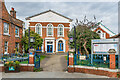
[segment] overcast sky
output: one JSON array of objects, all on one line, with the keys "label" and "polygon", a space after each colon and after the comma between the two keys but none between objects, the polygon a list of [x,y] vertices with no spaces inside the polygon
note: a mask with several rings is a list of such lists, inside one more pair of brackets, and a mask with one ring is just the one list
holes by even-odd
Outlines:
[{"label": "overcast sky", "polygon": [[14,7],[17,12],[17,17],[22,20],[25,20],[26,17],[34,15],[50,9],[63,15],[75,20],[76,18],[80,20],[82,20],[84,18],[85,14],[89,20],[93,20],[93,16],[95,15],[97,19],[97,21],[101,21],[102,19],[102,24],[109,28],[111,30],[115,33],[119,32],[118,31],[118,2],[8,2],[7,1],[6,6],[9,12],[12,6],[13,7]]}]

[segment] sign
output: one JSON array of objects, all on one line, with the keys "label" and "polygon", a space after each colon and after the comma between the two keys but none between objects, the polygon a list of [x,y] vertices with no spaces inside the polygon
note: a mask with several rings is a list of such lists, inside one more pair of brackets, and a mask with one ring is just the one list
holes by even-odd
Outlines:
[{"label": "sign", "polygon": [[86,56],[80,56],[80,60],[86,60]]},{"label": "sign", "polygon": [[116,52],[117,55],[119,52],[118,48],[119,50],[119,38],[114,38],[116,39],[98,39],[92,40],[92,46],[91,44],[92,48],[92,54],[110,54],[108,52],[110,49],[114,49]]},{"label": "sign", "polygon": [[105,61],[108,59],[104,56],[103,59]]}]

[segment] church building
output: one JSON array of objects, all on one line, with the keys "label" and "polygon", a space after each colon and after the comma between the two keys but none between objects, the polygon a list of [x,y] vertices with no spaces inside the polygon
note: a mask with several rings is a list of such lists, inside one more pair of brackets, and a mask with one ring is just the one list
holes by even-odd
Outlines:
[{"label": "church building", "polygon": [[67,37],[69,31],[71,28],[72,19],[69,18],[56,12],[52,10],[49,10],[44,12],[31,16],[26,18],[27,28],[30,27],[31,30],[39,34],[43,40],[43,44],[42,46],[38,46],[37,50],[35,51],[40,51],[48,53],[55,53],[59,52],[63,53],[68,51],[69,50],[69,46],[68,44],[69,40],[68,35]]}]

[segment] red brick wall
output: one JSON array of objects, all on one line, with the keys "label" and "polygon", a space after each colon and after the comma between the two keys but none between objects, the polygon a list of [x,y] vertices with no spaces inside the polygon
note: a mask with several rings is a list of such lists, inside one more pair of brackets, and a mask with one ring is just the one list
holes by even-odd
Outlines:
[{"label": "red brick wall", "polygon": [[[34,67],[35,66],[21,66],[20,69],[20,71],[32,71],[33,73]],[[0,66],[0,72],[4,72],[4,66]]]},{"label": "red brick wall", "polygon": [[117,77],[117,73],[119,72],[112,72],[101,70],[93,69],[79,68],[72,67],[68,67],[68,72],[71,72],[69,73],[73,72],[72,73],[75,72],[85,73],[92,74],[105,76],[112,77]]},{"label": "red brick wall", "polygon": [[106,39],[111,37],[110,36],[106,31],[105,31],[99,27],[95,30],[95,32],[99,30],[103,31],[102,32],[106,33]]},{"label": "red brick wall", "polygon": [[[57,40],[57,39],[62,38],[66,40],[65,46],[66,45],[66,51],[65,52],[68,52],[69,49],[68,43],[69,41],[68,40],[69,39],[67,35],[68,35],[68,32],[69,32],[69,28],[64,28],[64,37],[57,37],[57,28],[54,28],[54,31],[53,31],[54,33],[53,33],[54,34],[53,37],[55,37],[55,39]],[[37,23],[40,23],[42,26],[46,26],[47,27],[48,24],[49,24],[49,22],[29,22],[30,23],[30,26],[35,26]],[[70,23],[55,23],[55,22],[54,23],[51,23],[54,27],[57,27],[59,24],[63,24],[64,25],[64,27],[71,27],[69,26],[70,25]],[[47,37],[47,32],[46,31],[48,30],[46,28],[42,28],[42,37],[43,39],[46,37]],[[31,30],[33,31],[35,31],[35,27],[30,27]],[[56,51],[56,41],[55,41],[55,51]],[[44,43],[44,51],[45,51],[45,43]],[[44,41],[45,42],[45,41]]]},{"label": "red brick wall", "polygon": [[[8,53],[15,53],[14,48],[15,50],[15,42],[18,42],[20,47],[21,52],[20,50],[21,53],[22,51],[22,46],[21,42],[20,44],[21,40],[23,33],[22,34],[23,29],[22,31],[23,25],[22,26],[23,22],[22,21],[12,17],[7,11],[6,7],[5,6],[4,2],[2,3],[0,2],[2,5],[2,22],[0,22],[0,27],[1,27],[0,31],[2,35],[3,36],[0,36],[2,40],[2,46],[0,46],[0,50],[1,48],[2,50],[0,53],[4,53],[4,42],[7,41],[8,43]],[[3,33],[4,27],[3,29],[4,25],[3,27],[4,22],[8,23],[9,25],[9,32],[10,36],[6,35],[3,35]],[[19,37],[17,37],[19,38],[15,37],[15,26],[18,26],[19,28]]]}]

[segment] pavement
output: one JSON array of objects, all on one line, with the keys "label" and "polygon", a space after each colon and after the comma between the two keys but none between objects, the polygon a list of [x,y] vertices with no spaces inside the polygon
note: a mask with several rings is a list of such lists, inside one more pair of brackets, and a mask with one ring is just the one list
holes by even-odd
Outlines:
[{"label": "pavement", "polygon": [[4,73],[3,71],[2,76],[4,78],[107,78],[109,77],[96,75],[81,73],[68,73],[67,70],[67,63],[65,57],[67,55],[46,55],[46,58],[45,59],[41,61],[41,68],[43,68],[43,71],[39,72],[27,72],[13,73]]}]

